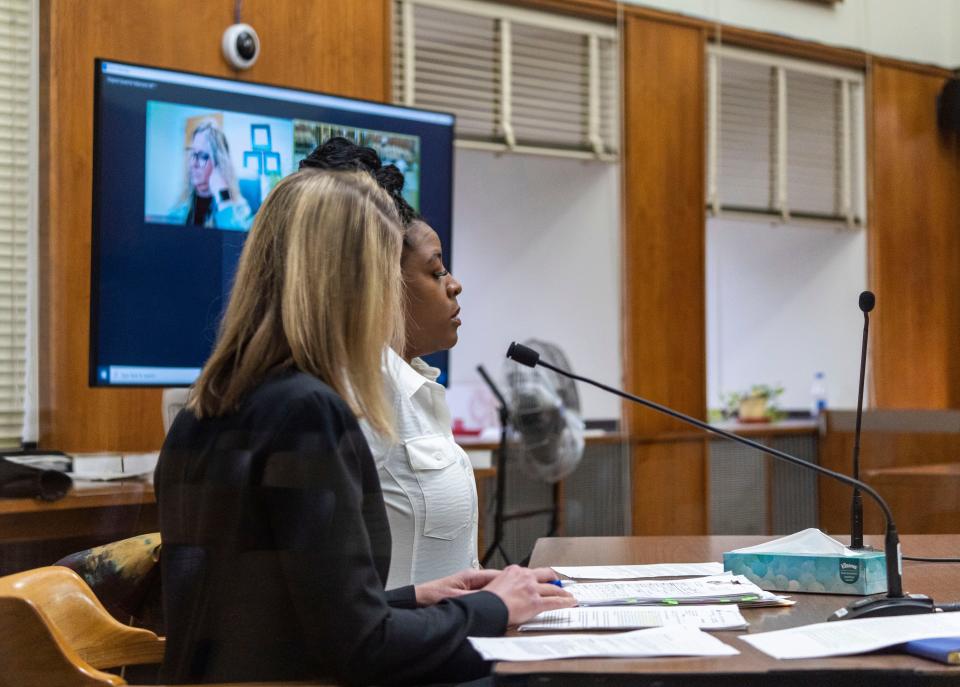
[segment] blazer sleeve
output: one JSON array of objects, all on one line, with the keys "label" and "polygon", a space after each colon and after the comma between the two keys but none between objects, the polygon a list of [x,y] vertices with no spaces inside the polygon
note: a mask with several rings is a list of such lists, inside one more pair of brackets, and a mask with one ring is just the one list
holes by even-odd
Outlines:
[{"label": "blazer sleeve", "polygon": [[[278,449],[269,455],[263,473],[264,503],[277,546],[282,573],[309,651],[340,680],[349,684],[393,684],[471,680],[489,673],[489,666],[470,646],[467,636],[495,636],[505,632],[508,610],[499,598],[489,592],[478,592],[424,608],[391,608],[376,569],[367,524],[378,511],[384,523],[383,504],[374,464],[355,419],[340,400],[317,395],[292,407]],[[413,590],[407,587],[407,605]]]},{"label": "blazer sleeve", "polygon": [[398,608],[405,608],[410,609],[417,608],[416,595],[414,585],[408,585],[385,591],[385,597],[387,602],[391,607]]}]

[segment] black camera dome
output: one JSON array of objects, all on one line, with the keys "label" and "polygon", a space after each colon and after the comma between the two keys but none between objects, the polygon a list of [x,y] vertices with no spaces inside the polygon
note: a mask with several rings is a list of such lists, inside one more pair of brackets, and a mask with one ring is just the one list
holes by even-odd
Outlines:
[{"label": "black camera dome", "polygon": [[236,44],[237,52],[243,59],[248,60],[252,59],[256,55],[257,47],[255,39],[249,32],[242,32],[237,38]]}]

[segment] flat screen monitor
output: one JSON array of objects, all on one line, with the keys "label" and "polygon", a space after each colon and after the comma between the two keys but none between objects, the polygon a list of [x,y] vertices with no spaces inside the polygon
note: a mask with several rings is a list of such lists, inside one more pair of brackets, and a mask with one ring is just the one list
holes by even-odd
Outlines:
[{"label": "flat screen monitor", "polygon": [[[243,244],[254,214],[274,185],[324,140],[337,134],[377,150],[385,162],[396,164],[405,175],[404,196],[437,231],[444,247],[444,263],[451,265],[453,115],[305,91],[104,60],[95,61],[95,97],[92,242],[91,328],[89,381],[92,386],[188,386],[195,381],[214,344]],[[446,353],[430,357],[447,379]]]}]

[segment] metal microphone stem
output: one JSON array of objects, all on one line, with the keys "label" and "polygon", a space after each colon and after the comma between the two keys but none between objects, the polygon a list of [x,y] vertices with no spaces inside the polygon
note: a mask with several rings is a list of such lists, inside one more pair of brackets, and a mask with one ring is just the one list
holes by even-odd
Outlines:
[{"label": "metal microphone stem", "polygon": [[567,377],[596,387],[663,413],[687,423],[788,462],[822,474],[859,489],[871,496],[881,508],[886,519],[885,552],[888,592],[884,597],[865,597],[837,611],[829,620],[896,615],[930,613],[935,611],[932,599],[922,595],[904,595],[902,588],[901,565],[899,538],[889,506],[874,488],[867,484],[843,474],[806,461],[786,453],[716,427],[667,407],[565,370],[539,359],[539,354],[527,347],[514,343],[508,351],[508,357],[531,367],[539,365]]}]

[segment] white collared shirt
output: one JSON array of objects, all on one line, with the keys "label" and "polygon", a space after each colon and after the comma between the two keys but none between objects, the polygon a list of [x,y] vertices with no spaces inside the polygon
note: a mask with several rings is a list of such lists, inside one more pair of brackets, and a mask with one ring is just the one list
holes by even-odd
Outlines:
[{"label": "white collared shirt", "polygon": [[365,422],[360,422],[377,466],[391,531],[392,557],[386,588],[390,589],[409,584],[418,584],[451,574],[468,567],[479,568],[477,556],[477,494],[472,467],[467,455],[454,441],[444,387],[435,381],[440,373],[417,357],[409,365],[394,350],[387,350],[383,371],[395,412],[397,441],[392,441],[373,432]]}]

